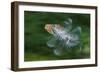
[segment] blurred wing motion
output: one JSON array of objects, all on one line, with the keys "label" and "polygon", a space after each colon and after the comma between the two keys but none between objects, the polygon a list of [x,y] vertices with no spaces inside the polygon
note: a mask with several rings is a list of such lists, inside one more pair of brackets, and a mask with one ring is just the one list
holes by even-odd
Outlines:
[{"label": "blurred wing motion", "polygon": [[69,49],[71,47],[77,46],[80,42],[81,31],[81,27],[76,27],[75,30],[74,28],[70,34],[68,45]]},{"label": "blurred wing motion", "polygon": [[71,33],[77,35],[81,35],[81,27],[77,26],[79,27],[77,27],[74,29],[73,29]]},{"label": "blurred wing motion", "polygon": [[64,22],[64,26],[66,29],[66,31],[70,31],[72,28],[72,20],[73,19],[69,18],[65,21]]},{"label": "blurred wing motion", "polygon": [[64,50],[66,50],[72,48],[76,46],[79,46],[80,42],[81,28],[80,26],[79,28],[79,26],[75,28],[72,30],[71,31],[72,27],[72,20],[69,18],[68,20],[64,22],[64,26],[59,25],[61,24],[57,24],[51,25],[53,24],[49,25],[51,24],[48,25],[47,23],[46,27],[48,26],[50,27],[46,28],[46,29],[49,33],[53,35],[53,37],[51,37],[47,43],[48,47],[53,48],[54,54],[58,56],[62,55]]},{"label": "blurred wing motion", "polygon": [[50,41],[47,41],[47,43],[48,47],[52,48],[55,47],[57,39],[56,41],[56,38],[52,37],[48,40]]}]

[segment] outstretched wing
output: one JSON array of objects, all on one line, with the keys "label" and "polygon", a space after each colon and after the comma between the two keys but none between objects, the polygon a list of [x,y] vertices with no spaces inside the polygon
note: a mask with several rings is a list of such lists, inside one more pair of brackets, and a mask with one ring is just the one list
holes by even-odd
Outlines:
[{"label": "outstretched wing", "polygon": [[72,34],[75,35],[80,36],[82,31],[81,27],[77,26],[79,27],[76,27],[76,28],[72,30]]},{"label": "outstretched wing", "polygon": [[71,39],[69,39],[68,46],[71,47],[78,45],[80,42],[81,31],[81,27],[75,27],[77,28],[73,29],[70,35]]},{"label": "outstretched wing", "polygon": [[66,30],[66,31],[70,31],[72,28],[72,20],[73,19],[69,18],[65,21],[64,22],[64,26]]},{"label": "outstretched wing", "polygon": [[47,43],[48,47],[52,48],[55,47],[57,40],[55,37],[50,37]]}]

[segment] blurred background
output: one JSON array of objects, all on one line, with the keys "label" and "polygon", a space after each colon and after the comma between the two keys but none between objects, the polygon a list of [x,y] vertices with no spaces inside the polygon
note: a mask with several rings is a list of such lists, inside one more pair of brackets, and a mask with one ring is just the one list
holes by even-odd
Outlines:
[{"label": "blurred background", "polygon": [[[25,39],[24,43],[25,51],[24,57],[24,61],[34,61],[49,60],[53,60],[70,59],[76,59],[89,58],[90,56],[90,15],[88,14],[84,14],[68,13],[60,13],[44,12],[37,12],[29,11],[25,11],[24,14],[24,24],[25,22],[24,29],[25,27],[24,32],[24,41]],[[63,24],[64,20],[65,22],[67,18],[71,18],[73,23],[72,25],[74,29],[76,26],[80,26],[82,28],[81,39],[82,45],[82,49],[81,53],[77,51],[80,49],[75,49],[69,53],[70,52],[65,52],[66,54],[62,56],[57,56],[53,54],[53,50],[52,49],[48,47],[46,43],[51,35],[51,34],[48,33],[44,28],[46,24]]]}]

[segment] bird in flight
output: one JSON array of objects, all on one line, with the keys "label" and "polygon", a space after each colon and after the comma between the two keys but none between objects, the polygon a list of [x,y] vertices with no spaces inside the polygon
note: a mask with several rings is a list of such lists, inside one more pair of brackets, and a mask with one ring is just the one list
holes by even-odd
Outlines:
[{"label": "bird in flight", "polygon": [[54,49],[53,50],[53,51],[55,55],[60,56],[62,55],[64,50],[68,51],[67,50],[76,47],[74,46],[79,46],[81,41],[80,40],[81,36],[80,38],[81,32],[81,28],[82,27],[78,26],[72,29],[72,20],[73,19],[69,18],[65,21],[64,21],[63,25],[59,24],[47,24],[45,25],[45,29],[48,33],[52,35],[52,36],[47,42],[47,46]]}]

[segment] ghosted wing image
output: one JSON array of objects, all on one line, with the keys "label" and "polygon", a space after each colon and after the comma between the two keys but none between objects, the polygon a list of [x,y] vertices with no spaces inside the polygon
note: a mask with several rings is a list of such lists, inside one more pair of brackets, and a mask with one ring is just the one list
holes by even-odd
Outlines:
[{"label": "ghosted wing image", "polygon": [[57,24],[47,24],[45,25],[45,29],[48,33],[52,35],[52,36],[47,42],[47,46],[53,49],[54,54],[58,56],[61,56],[64,52],[69,50],[73,48],[74,50],[74,47],[79,46],[81,48],[80,42],[81,43],[80,39],[81,37],[80,38],[81,32],[81,28],[82,27],[78,26],[72,29],[72,19],[70,18],[69,17],[66,21],[65,20],[63,25]]}]

